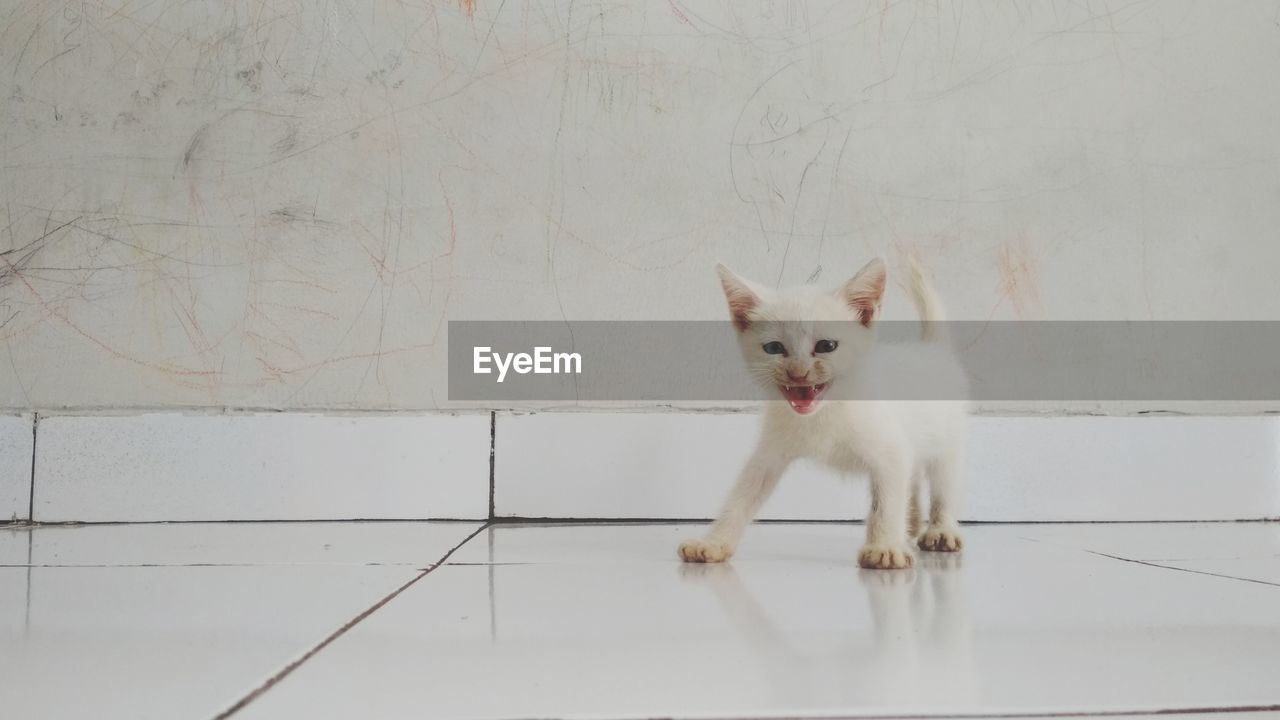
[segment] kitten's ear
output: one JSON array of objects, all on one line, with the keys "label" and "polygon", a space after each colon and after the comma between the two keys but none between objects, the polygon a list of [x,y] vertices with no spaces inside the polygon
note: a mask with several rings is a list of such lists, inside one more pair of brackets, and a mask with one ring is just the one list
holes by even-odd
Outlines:
[{"label": "kitten's ear", "polygon": [[869,326],[879,311],[886,285],[886,269],[883,260],[877,257],[869,262],[851,279],[841,289],[840,296],[853,311],[862,325]]},{"label": "kitten's ear", "polygon": [[740,331],[745,330],[750,324],[750,312],[760,305],[761,301],[759,291],[752,283],[736,275],[722,264],[717,263],[716,268],[729,306],[731,318],[736,328]]}]

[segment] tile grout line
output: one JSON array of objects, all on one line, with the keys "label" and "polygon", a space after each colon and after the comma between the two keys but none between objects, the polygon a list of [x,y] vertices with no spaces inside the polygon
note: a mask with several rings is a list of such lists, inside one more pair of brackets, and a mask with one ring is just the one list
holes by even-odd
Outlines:
[{"label": "tile grout line", "polygon": [[1273,582],[1206,571],[1161,564],[1155,562],[1123,557],[1100,552],[1095,550],[1083,549],[1088,553],[1119,561],[1138,564],[1150,567],[1188,573],[1220,578],[1275,587],[1280,587],[1280,583]]},{"label": "tile grout line", "polygon": [[264,524],[348,524],[441,523],[467,523],[486,522],[487,518],[477,517],[401,517],[397,518],[322,518],[300,519],[231,519],[195,520],[191,519],[179,520],[110,520],[87,521],[67,520],[34,522],[24,521],[12,522],[6,521],[0,522],[0,528],[24,526],[33,526],[45,528],[70,527],[90,527],[136,525],[214,525],[218,524],[231,525]]},{"label": "tile grout line", "polygon": [[[1080,710],[1005,712],[987,712],[896,713],[845,715],[789,715],[769,716],[771,720],[976,720],[995,719],[1008,720],[1072,718],[1108,718],[1153,717],[1211,714],[1245,714],[1280,711],[1280,704],[1265,705],[1212,706],[1179,708],[1163,708],[1124,710]],[[663,716],[643,716],[642,720],[670,720],[671,715]],[[541,720],[541,716],[513,716],[512,720]],[[766,717],[762,716],[740,716],[745,718]]]},{"label": "tile grout line", "polygon": [[491,418],[489,456],[489,497],[488,516],[490,521],[494,521],[496,506],[496,484],[495,480],[496,458],[496,412],[490,412]]},{"label": "tile grout line", "polygon": [[[84,527],[130,525],[266,524],[365,523],[468,523],[492,521],[494,525],[536,525],[543,524],[588,525],[608,524],[617,525],[642,524],[704,524],[712,522],[715,518],[663,517],[644,518],[626,517],[540,517],[504,516],[491,518],[462,517],[314,518],[225,519],[143,520],[102,520],[88,521],[68,520],[35,522],[27,520],[11,521],[0,521],[0,528],[33,526],[46,527]],[[1074,525],[1149,525],[1172,524],[1279,524],[1280,518],[1267,517],[1250,519],[1160,520],[1019,520],[997,521],[961,521],[962,526]],[[814,525],[864,525],[866,520],[859,518],[836,519],[765,518],[752,521],[760,525],[781,524]]]},{"label": "tile grout line", "polygon": [[444,566],[451,555],[490,526],[491,523],[486,522],[469,534],[434,563],[344,624],[300,657],[289,663],[282,669],[228,708],[214,716],[214,720],[225,720],[245,707],[284,679],[302,665],[343,635],[438,568]]},{"label": "tile grout line", "polygon": [[[154,569],[179,568],[279,568],[283,567],[332,568],[343,568],[362,567],[413,568],[420,571],[425,570],[420,563],[397,562],[383,563],[342,563],[338,562],[316,563],[294,562],[250,563],[221,562],[153,563],[32,563],[29,552],[28,564],[12,563],[0,563],[0,569],[34,568],[41,569],[78,569],[101,568]],[[453,566],[459,563],[445,563]]]},{"label": "tile grout line", "polygon": [[[1042,525],[1129,525],[1192,524],[1272,524],[1280,522],[1277,518],[1264,517],[1251,519],[1189,519],[1167,520],[1006,520],[960,521],[963,527]],[[554,516],[504,516],[491,518],[495,524],[525,524],[529,525],[546,524],[696,524],[714,522],[714,517],[620,517]],[[812,524],[865,525],[865,517],[835,519],[795,518],[760,518],[753,520],[753,524]]]},{"label": "tile grout line", "polygon": [[34,510],[36,475],[36,452],[38,437],[38,433],[39,413],[32,413],[32,442],[31,465],[31,474],[29,486],[28,510],[27,523],[35,523]]},{"label": "tile grout line", "polygon": [[1025,718],[1086,718],[1175,716],[1197,714],[1243,714],[1280,711],[1280,705],[1267,705],[1212,706],[1202,707],[1141,709],[1135,710],[1106,710],[1005,712],[985,713],[951,713],[927,714],[919,713],[821,716],[780,716],[775,720],[981,720],[987,718],[1018,720]]}]

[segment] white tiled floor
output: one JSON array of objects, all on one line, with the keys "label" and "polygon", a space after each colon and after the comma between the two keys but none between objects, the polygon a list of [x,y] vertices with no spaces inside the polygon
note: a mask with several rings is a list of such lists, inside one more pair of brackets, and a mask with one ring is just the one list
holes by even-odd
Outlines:
[{"label": "white tiled floor", "polygon": [[[249,697],[232,718],[426,718],[835,716],[935,714],[1100,713],[1280,707],[1280,524],[1013,525],[969,527],[962,556],[923,555],[912,571],[861,571],[852,562],[863,528],[843,525],[757,525],[731,565],[686,567],[675,560],[674,545],[699,527],[662,525],[495,526],[462,543],[479,524],[301,523],[0,528],[0,706],[15,717],[212,718]],[[337,637],[261,693],[253,692],[336,633]],[[379,608],[378,604],[418,576],[419,580]],[[445,564],[421,575],[462,542]]]},{"label": "white tiled floor", "polygon": [[293,523],[66,526],[0,529],[0,663],[0,705],[6,718],[213,718],[352,619],[420,574],[479,527],[479,523]]}]

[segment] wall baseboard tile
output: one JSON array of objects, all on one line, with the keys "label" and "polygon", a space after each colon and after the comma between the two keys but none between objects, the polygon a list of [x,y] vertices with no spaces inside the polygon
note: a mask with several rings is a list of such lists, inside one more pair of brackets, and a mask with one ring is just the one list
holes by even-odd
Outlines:
[{"label": "wall baseboard tile", "polygon": [[0,415],[0,522],[27,520],[30,507],[30,493],[32,477],[32,460],[34,436],[34,416],[30,414],[16,415]]},{"label": "wall baseboard tile", "polygon": [[279,413],[230,415],[148,414],[125,416],[40,416],[36,446],[34,520],[42,522],[74,521],[93,522],[143,521],[482,518],[488,517],[491,425],[490,415],[395,414],[336,415]]},{"label": "wall baseboard tile", "polygon": [[[260,413],[218,415],[153,413],[132,415],[40,415],[35,447],[34,520],[48,522],[388,519],[472,519],[488,517],[490,426],[489,415]],[[1280,517],[1280,416],[1094,417],[979,416],[973,419],[969,457],[966,519],[984,521],[1232,520]],[[749,413],[546,412],[496,415],[494,513],[499,517],[700,519],[713,516],[755,440],[760,418]],[[816,465],[794,466],[761,516],[768,519],[846,520],[863,517],[868,506],[865,479],[842,479]],[[33,416],[0,416],[0,520],[27,520],[31,474]]]},{"label": "wall baseboard tile", "polygon": [[[1215,417],[977,416],[971,422],[965,519],[983,521],[1229,520],[1280,517],[1280,416]],[[500,517],[615,518],[706,518],[714,515],[756,439],[760,420],[753,414],[542,413],[529,415],[498,414],[496,427],[495,514]],[[770,519],[848,519],[864,517],[868,506],[866,479],[843,479],[822,467],[802,464],[791,468],[760,517]]]}]

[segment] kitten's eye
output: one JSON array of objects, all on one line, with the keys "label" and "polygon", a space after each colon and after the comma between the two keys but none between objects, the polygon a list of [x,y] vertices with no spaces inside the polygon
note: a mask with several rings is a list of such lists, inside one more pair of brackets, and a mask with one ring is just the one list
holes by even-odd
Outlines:
[{"label": "kitten's eye", "polygon": [[817,342],[814,347],[814,352],[821,354],[833,352],[837,348],[838,344],[837,341],[824,339]]},{"label": "kitten's eye", "polygon": [[766,353],[771,355],[786,354],[785,346],[780,342],[774,341],[763,344],[762,348]]}]

